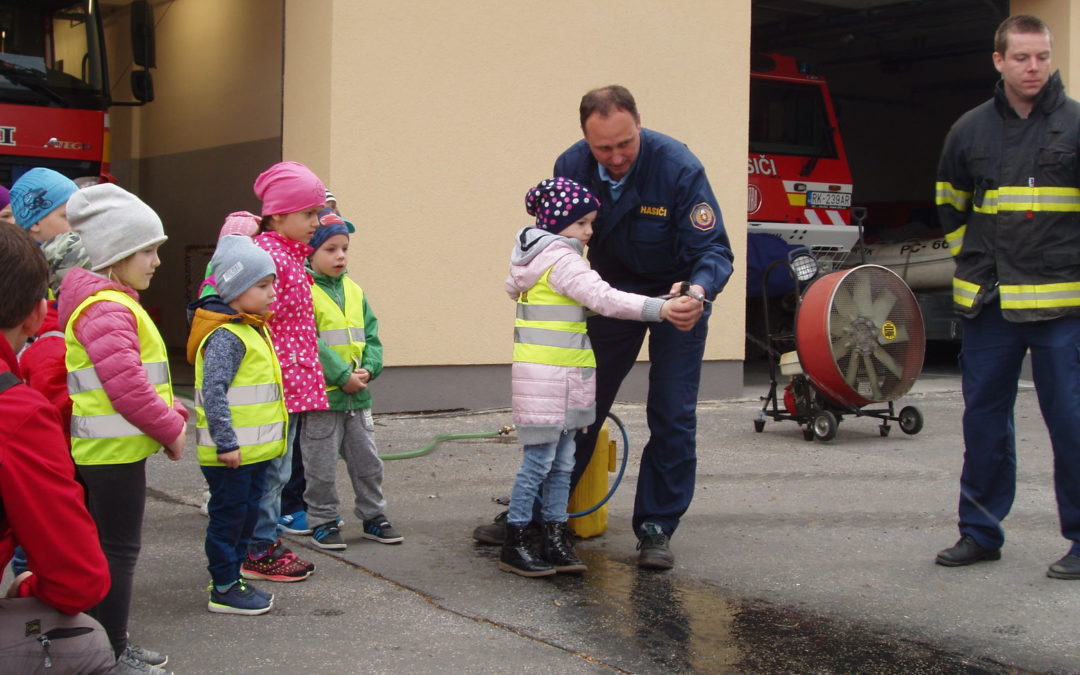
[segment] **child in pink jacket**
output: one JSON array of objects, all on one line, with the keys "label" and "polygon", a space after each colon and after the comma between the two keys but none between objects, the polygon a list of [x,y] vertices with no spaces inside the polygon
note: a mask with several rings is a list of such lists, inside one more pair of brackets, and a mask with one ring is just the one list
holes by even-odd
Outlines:
[{"label": "child in pink jacket", "polygon": [[[598,199],[581,185],[569,179],[558,177],[545,180],[526,194],[526,211],[536,218],[535,226],[523,228],[517,236],[505,289],[518,302],[512,372],[513,418],[524,449],[524,459],[513,486],[507,521],[507,536],[500,555],[500,569],[529,577],[544,576],[560,572],[583,572],[587,569],[574,552],[566,526],[571,472],[574,466],[575,432],[589,426],[595,419],[595,361],[586,332],[586,309],[609,317],[654,322],[665,319],[674,301],[617,291],[600,278],[581,257],[599,207]],[[542,490],[543,536],[539,550],[525,531],[533,517],[533,503]]]},{"label": "child in pink jacket", "polygon": [[[241,572],[245,578],[285,582],[301,581],[314,572],[315,565],[301,559],[280,543],[277,533],[281,510],[281,492],[291,475],[294,440],[300,416],[307,411],[328,409],[324,375],[318,357],[318,342],[311,290],[312,281],[305,269],[306,260],[313,250],[307,243],[318,226],[318,212],[325,207],[326,190],[319,178],[304,165],[296,162],[279,162],[260,174],[253,185],[256,195],[262,202],[260,232],[254,239],[255,243],[270,254],[276,266],[274,289],[277,298],[270,307],[273,317],[269,322],[274,349],[281,365],[288,420],[288,449],[286,455],[270,461],[266,489],[260,504],[258,518]],[[214,270],[214,275],[227,274],[227,270]]]},{"label": "child in pink jacket", "polygon": [[71,427],[72,456],[85,489],[89,510],[98,528],[101,545],[107,559],[112,582],[107,596],[89,613],[104,626],[119,661],[164,663],[165,656],[128,645],[127,624],[135,567],[140,550],[146,490],[145,459],[162,448],[169,459],[180,460],[185,444],[187,411],[173,396],[165,344],[151,318],[139,303],[139,291],[147,289],[159,264],[158,247],[167,239],[159,216],[136,196],[108,182],[76,191],[67,201],[67,218],[81,238],[91,269],[74,268],[63,278],[58,303],[58,321],[65,333],[68,392],[73,403]]}]

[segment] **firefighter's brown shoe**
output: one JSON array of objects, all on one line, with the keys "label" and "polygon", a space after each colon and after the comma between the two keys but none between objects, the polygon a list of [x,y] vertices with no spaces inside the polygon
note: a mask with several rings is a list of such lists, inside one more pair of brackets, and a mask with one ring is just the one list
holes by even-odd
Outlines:
[{"label": "firefighter's brown shoe", "polygon": [[674,557],[669,544],[669,538],[657,524],[645,521],[640,528],[638,546],[639,554],[637,566],[644,569],[665,570],[671,569],[674,565]]}]

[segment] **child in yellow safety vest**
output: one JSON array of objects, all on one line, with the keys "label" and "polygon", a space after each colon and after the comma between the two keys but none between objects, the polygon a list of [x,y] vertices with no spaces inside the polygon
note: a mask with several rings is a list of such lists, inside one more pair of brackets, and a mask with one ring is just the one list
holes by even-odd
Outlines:
[{"label": "child in yellow safety vest", "polygon": [[382,345],[378,335],[378,324],[362,288],[346,275],[347,253],[352,225],[329,209],[320,214],[321,223],[308,244],[315,249],[309,258],[313,278],[312,295],[318,332],[319,359],[325,373],[329,410],[308,412],[299,433],[306,481],[304,495],[313,544],[321,548],[339,551],[347,547],[339,529],[339,500],[335,486],[337,458],[343,456],[354,491],[354,513],[363,523],[362,537],[387,544],[400,543],[403,539],[385,516],[386,505],[382,488],[383,466],[374,441],[369,384],[382,370]]},{"label": "child in yellow safety vest", "polygon": [[[111,587],[105,599],[89,612],[104,626],[119,659],[146,661],[147,650],[134,651],[128,643],[127,626],[135,567],[140,549],[146,490],[146,459],[164,447],[168,459],[180,460],[185,445],[187,412],[173,394],[166,346],[151,317],[140,304],[138,292],[148,288],[159,264],[158,247],[167,239],[160,218],[148,205],[118,186],[106,183],[75,191],[67,201],[67,217],[74,231],[80,235],[91,269],[74,268],[63,279],[58,300],[58,324],[65,333],[68,392],[72,400],[71,449],[111,572]],[[159,664],[167,657],[155,653],[151,660]]]},{"label": "child in yellow safety vest", "polygon": [[[512,373],[513,418],[519,439],[524,447],[524,459],[513,486],[507,518],[507,534],[500,556],[499,569],[530,577],[586,572],[586,565],[576,556],[566,524],[571,472],[574,466],[576,430],[588,428],[595,418],[595,360],[586,331],[586,309],[614,318],[652,322],[664,320],[676,300],[650,297],[616,290],[599,277],[581,257],[600,205],[596,197],[583,186],[565,177],[546,179],[526,193],[526,211],[537,220],[517,233],[505,289],[517,305]],[[527,529],[533,519],[535,499],[542,496],[540,541]]]},{"label": "child in yellow safety vest", "polygon": [[210,491],[205,549],[211,578],[209,612],[256,616],[271,610],[274,597],[246,583],[240,574],[265,490],[266,473],[271,460],[285,455],[288,417],[284,401],[281,368],[273,348],[268,327],[269,307],[275,296],[276,265],[270,256],[245,235],[227,235],[220,239],[211,262],[216,293],[201,297],[189,306],[194,315],[187,345],[187,359],[195,368],[196,440],[199,464]]}]

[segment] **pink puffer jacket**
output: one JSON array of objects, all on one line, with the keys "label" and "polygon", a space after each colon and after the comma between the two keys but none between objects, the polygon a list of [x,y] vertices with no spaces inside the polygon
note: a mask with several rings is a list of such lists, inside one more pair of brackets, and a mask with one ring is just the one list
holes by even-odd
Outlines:
[{"label": "pink puffer jacket", "polygon": [[304,261],[312,250],[307,244],[288,239],[275,231],[266,231],[253,238],[254,242],[270,254],[275,263],[277,271],[274,287],[276,298],[270,309],[274,314],[270,322],[273,345],[281,365],[287,412],[294,413],[316,410],[326,410],[329,406],[325,390],[325,377],[318,358],[317,336],[311,292],[312,278],[305,272]]},{"label": "pink puffer jacket", "polygon": [[[162,445],[175,441],[184,428],[188,413],[178,401],[171,407],[155,392],[142,365],[136,318],[128,308],[116,302],[102,301],[91,304],[80,315],[74,327],[75,337],[85,348],[113,408],[130,423]],[[139,300],[138,291],[82,268],[72,268],[62,282],[58,302],[58,321],[60,330],[64,330],[73,312],[85,299],[102,290],[116,290]]]},{"label": "pink puffer jacket", "polygon": [[[531,288],[550,267],[552,271],[547,280],[555,291],[578,302],[598,314],[614,318],[658,322],[664,300],[616,290],[600,278],[582,257],[582,245],[578,241],[529,227],[518,233],[505,288],[512,299]],[[521,362],[512,364],[512,398],[513,418],[520,441],[526,446],[557,441],[561,433],[588,426],[595,419],[595,388],[594,369]]]}]

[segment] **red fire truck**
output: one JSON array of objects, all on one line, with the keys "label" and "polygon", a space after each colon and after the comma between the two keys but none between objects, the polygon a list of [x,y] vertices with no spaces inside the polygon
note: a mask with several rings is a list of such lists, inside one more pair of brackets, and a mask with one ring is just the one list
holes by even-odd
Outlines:
[{"label": "red fire truck", "polygon": [[[852,178],[826,81],[822,78],[805,72],[793,58],[779,54],[752,54],[750,88],[748,182],[748,225],[751,260],[775,256],[763,249],[774,244],[775,239],[762,239],[754,235],[771,233],[789,245],[800,245],[811,248],[824,268],[839,266],[858,241],[858,228],[851,226]],[[748,279],[751,294],[755,288],[755,279]]]},{"label": "red fire truck", "polygon": [[154,67],[152,21],[149,3],[136,1],[131,6],[134,62],[145,69],[132,72],[132,89],[136,102],[116,102],[111,100],[99,0],[0,0],[0,183],[8,187],[32,167],[49,167],[73,178],[90,176],[109,181],[109,126],[108,109],[110,105],[139,105],[153,99],[148,67]]}]

